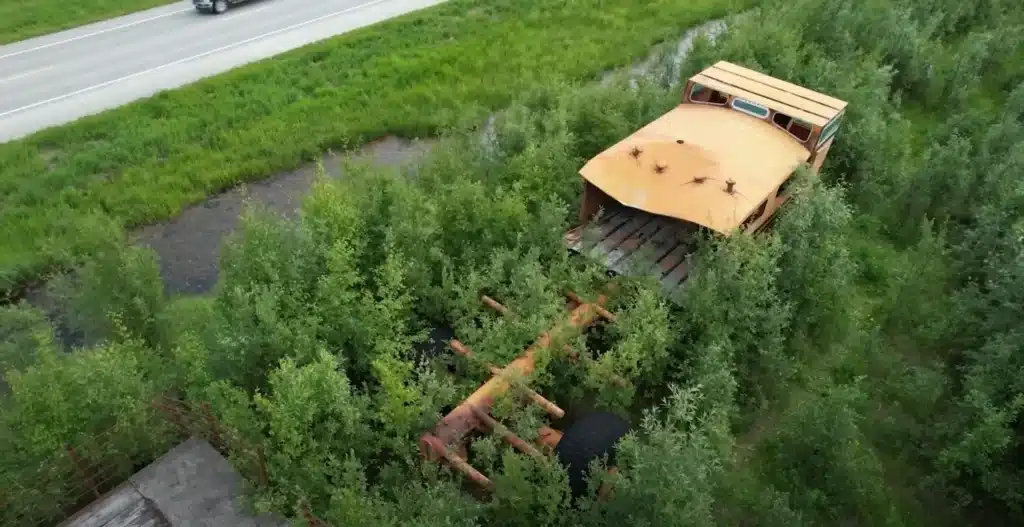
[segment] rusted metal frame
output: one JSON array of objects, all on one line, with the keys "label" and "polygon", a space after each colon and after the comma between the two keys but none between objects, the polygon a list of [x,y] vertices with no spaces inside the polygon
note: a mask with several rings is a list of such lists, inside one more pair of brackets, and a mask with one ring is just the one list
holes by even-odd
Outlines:
[{"label": "rusted metal frame", "polygon": [[[610,323],[617,323],[617,315],[608,311],[604,308],[598,305],[594,305],[595,310],[597,311],[598,315]],[[619,375],[611,375],[611,381],[618,387],[623,388],[628,387],[631,383]],[[575,302],[582,304],[585,303],[576,293],[570,291],[565,294]],[[573,352],[571,358],[575,361],[578,357],[577,353]]]},{"label": "rusted metal frame", "polygon": [[[611,323],[617,323],[617,316],[598,304],[592,304],[592,306],[600,317]],[[579,305],[583,305],[587,303],[573,291],[567,291],[565,294],[570,300]],[[611,379],[613,383],[620,387],[627,387],[630,383],[620,376],[614,374]],[[566,344],[565,349],[571,360],[576,361],[579,357],[577,352],[573,351]]]},{"label": "rusted metal frame", "polygon": [[486,295],[482,295],[481,299],[484,303],[484,304],[503,315],[508,315],[508,309],[504,306],[492,298]]},{"label": "rusted metal frame", "polygon": [[[616,323],[617,319],[617,316],[598,304],[593,304],[593,307],[600,317],[611,323]],[[569,291],[565,293],[568,298],[581,305],[587,303],[574,292]]]},{"label": "rusted metal frame", "polygon": [[[554,403],[526,386],[519,385],[515,385],[515,388],[523,392],[531,401],[539,406],[556,419],[564,417],[564,410],[559,407]],[[469,359],[474,359],[475,355],[465,344],[456,339],[449,340],[449,345],[456,353]],[[504,374],[503,370],[490,363],[484,363],[492,375],[499,376]]]},{"label": "rusted metal frame", "polygon": [[450,450],[438,436],[429,433],[422,435],[420,441],[421,445],[421,449],[426,448],[428,454],[436,454],[427,458],[444,459],[449,466],[457,470],[480,487],[485,490],[489,491],[493,489],[493,482],[483,474],[477,470],[462,457]]},{"label": "rusted metal frame", "polygon": [[501,423],[495,419],[486,411],[478,407],[474,407],[473,411],[481,422],[482,431],[487,431],[494,432],[502,436],[504,441],[514,447],[537,460],[543,460],[544,456],[540,452]]},{"label": "rusted metal frame", "polygon": [[[486,305],[503,316],[515,319],[519,317],[516,314],[500,303],[487,295],[482,295],[481,299]],[[563,349],[569,357],[570,359],[574,361],[578,359],[578,353],[574,352],[569,345],[565,345]],[[570,309],[574,309],[584,303],[578,300],[578,296],[574,299],[570,297],[569,299],[575,304],[571,305]],[[494,373],[493,368],[491,373]]]},{"label": "rusted metal frame", "polygon": [[[492,377],[435,425],[434,433],[426,433],[421,436],[420,443],[421,450],[428,459],[436,460],[442,458],[488,492],[494,486],[489,479],[470,465],[466,460],[449,450],[448,445],[459,444],[468,433],[484,424],[477,414],[480,410],[488,409],[493,403],[495,397],[508,389],[511,384],[504,375]],[[506,367],[505,371],[529,374],[535,366],[534,355],[539,348],[550,346],[553,340],[552,334],[557,330],[564,331],[566,324],[559,324],[543,333],[525,352]],[[602,294],[594,304],[583,304],[572,310],[568,320],[568,327],[579,330],[592,324],[599,315],[593,308],[605,302],[607,297]]]},{"label": "rusted metal frame", "polygon": [[[483,295],[482,300],[491,308],[505,316],[516,316],[509,309],[490,297]],[[615,315],[597,303],[591,305],[597,312],[600,317],[611,323],[615,323],[617,319]],[[567,291],[563,294],[578,307],[587,303],[579,295],[572,291]],[[569,352],[570,356],[576,354],[568,350],[570,346],[566,345],[565,349]],[[571,357],[574,359],[578,357]]]},{"label": "rusted metal frame", "polygon": [[[530,390],[529,395],[533,401],[543,407],[550,414],[557,419],[562,417],[565,412],[546,399]],[[500,313],[507,316],[516,316],[506,308],[506,307],[486,295],[483,298],[486,304],[487,304]],[[614,323],[616,319],[614,315],[602,307],[595,304],[593,306],[601,317],[610,322]],[[574,304],[573,309],[586,303],[575,292],[569,291],[564,294]],[[579,353],[573,350],[569,344],[563,345],[563,350],[571,361],[575,362],[579,360]],[[465,353],[455,350],[471,359],[472,356],[468,349],[460,342],[456,340],[462,347]],[[617,376],[613,380],[617,385],[626,386],[627,384],[623,378]],[[555,407],[560,415],[557,415],[548,410],[547,403]],[[492,374],[496,374],[499,369],[492,365],[488,364]],[[525,390],[529,390],[527,387],[520,387]]]}]

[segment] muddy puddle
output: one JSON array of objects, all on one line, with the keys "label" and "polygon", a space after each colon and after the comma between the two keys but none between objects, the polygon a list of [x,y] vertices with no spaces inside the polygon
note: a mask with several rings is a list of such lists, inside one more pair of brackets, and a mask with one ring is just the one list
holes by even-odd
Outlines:
[{"label": "muddy puddle", "polygon": [[[269,179],[240,186],[186,209],[177,217],[169,221],[140,228],[131,234],[136,244],[153,249],[157,255],[168,294],[203,294],[211,291],[217,282],[220,250],[224,239],[237,229],[247,200],[283,217],[293,217],[315,179],[316,165],[310,164],[295,171],[284,173]],[[394,167],[415,162],[435,144],[434,140],[408,140],[395,137],[384,137],[365,146],[350,157],[360,161],[369,161],[379,166]],[[342,162],[345,156],[328,154],[321,159],[327,176],[334,178],[343,177]]]}]

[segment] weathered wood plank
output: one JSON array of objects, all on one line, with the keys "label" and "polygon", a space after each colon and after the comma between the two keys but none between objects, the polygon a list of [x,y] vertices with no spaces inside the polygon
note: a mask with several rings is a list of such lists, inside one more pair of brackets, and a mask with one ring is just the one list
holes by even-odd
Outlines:
[{"label": "weathered wood plank", "polygon": [[669,273],[676,267],[683,262],[685,258],[691,251],[690,247],[684,244],[678,244],[666,255],[658,261],[662,276],[663,276]]},{"label": "weathered wood plank", "polygon": [[650,216],[639,211],[624,211],[619,217],[629,217],[629,221],[626,222],[613,231],[604,236],[591,250],[589,255],[596,258],[604,259],[608,254],[611,251],[631,235],[640,229],[651,220]]},{"label": "weathered wood plank", "polygon": [[636,253],[640,247],[644,245],[655,235],[657,231],[665,226],[664,222],[651,215],[648,222],[609,252],[606,258],[605,266],[620,274],[625,273],[628,268],[618,264]]},{"label": "weathered wood plank", "polygon": [[682,282],[686,279],[689,274],[690,268],[690,260],[689,255],[686,255],[680,263],[676,265],[673,269],[662,278],[661,283],[665,288],[674,289]]},{"label": "weathered wood plank", "polygon": [[[656,264],[674,248],[678,246],[676,235],[678,230],[675,222],[669,219],[659,217],[656,221],[659,225],[658,230],[641,245],[619,260],[612,263],[613,270],[622,273],[633,266],[647,264],[647,267],[656,267]],[[640,262],[641,257],[646,261]],[[663,274],[659,272],[659,277]]]},{"label": "weathered wood plank", "polygon": [[596,221],[581,228],[579,238],[570,244],[570,248],[578,253],[583,253],[586,246],[598,243],[620,226],[632,217],[623,207],[617,206],[605,210],[602,216]]}]

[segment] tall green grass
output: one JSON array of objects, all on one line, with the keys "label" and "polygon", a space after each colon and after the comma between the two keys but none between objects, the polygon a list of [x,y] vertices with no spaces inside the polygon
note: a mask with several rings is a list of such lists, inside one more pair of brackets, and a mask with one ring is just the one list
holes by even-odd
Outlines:
[{"label": "tall green grass", "polygon": [[410,14],[110,111],[0,146],[0,291],[9,292],[48,269],[64,265],[89,252],[106,231],[171,218],[184,207],[243,181],[265,178],[276,171],[295,167],[328,148],[352,147],[386,134],[425,136],[446,128],[480,122],[488,113],[509,103],[515,96],[545,81],[583,79],[642,58],[653,44],[679,36],[685,28],[755,5],[759,0],[573,0],[453,0],[438,7]]},{"label": "tall green grass", "polygon": [[60,0],[7,0],[0,3],[0,45],[22,40],[124,15],[154,7],[171,3],[169,0],[78,0],[71,2]]}]

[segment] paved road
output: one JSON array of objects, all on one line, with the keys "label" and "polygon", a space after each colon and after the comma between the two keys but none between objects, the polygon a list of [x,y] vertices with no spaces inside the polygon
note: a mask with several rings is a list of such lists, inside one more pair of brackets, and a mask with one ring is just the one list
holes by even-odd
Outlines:
[{"label": "paved road", "polygon": [[221,15],[199,14],[185,1],[78,28],[0,47],[0,143],[172,88],[341,33],[436,4],[445,0],[252,0]]}]

